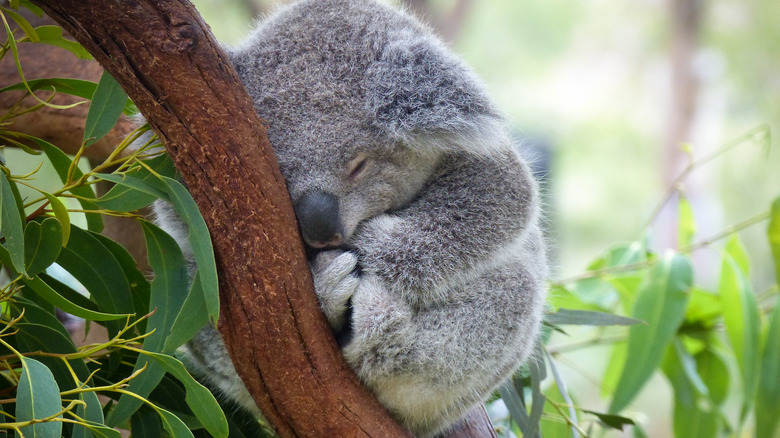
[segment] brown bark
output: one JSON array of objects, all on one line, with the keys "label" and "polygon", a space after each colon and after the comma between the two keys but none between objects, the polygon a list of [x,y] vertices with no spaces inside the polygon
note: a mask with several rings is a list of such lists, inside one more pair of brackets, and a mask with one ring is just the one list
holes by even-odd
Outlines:
[{"label": "brown bark", "polygon": [[[290,201],[272,150],[250,100],[216,41],[189,2],[146,0],[118,2],[67,0],[34,0],[71,33],[117,79],[159,135],[188,186],[211,231],[220,275],[221,316],[219,327],[237,370],[264,414],[282,436],[367,436],[380,437],[409,435],[390,418],[373,396],[361,385],[344,362],[318,307]],[[447,436],[496,436],[483,409],[476,409]]]}]

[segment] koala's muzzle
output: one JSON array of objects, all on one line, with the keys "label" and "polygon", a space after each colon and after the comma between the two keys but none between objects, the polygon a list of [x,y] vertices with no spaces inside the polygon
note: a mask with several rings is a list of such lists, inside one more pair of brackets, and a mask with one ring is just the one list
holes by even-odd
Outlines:
[{"label": "koala's muzzle", "polygon": [[336,247],[342,245],[344,234],[344,230],[339,213],[339,201],[333,194],[317,190],[306,193],[297,200],[294,207],[302,236],[307,244],[314,248]]}]

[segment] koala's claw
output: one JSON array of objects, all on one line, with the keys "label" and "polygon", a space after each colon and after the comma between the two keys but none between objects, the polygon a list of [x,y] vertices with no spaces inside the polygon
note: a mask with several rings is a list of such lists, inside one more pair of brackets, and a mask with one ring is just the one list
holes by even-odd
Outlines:
[{"label": "koala's claw", "polygon": [[357,256],[352,253],[335,250],[323,252],[317,255],[312,265],[312,270],[314,281],[315,291],[322,309],[325,314],[332,329],[337,332],[342,329],[347,321],[350,299],[356,290],[360,281],[357,275],[358,261]]}]

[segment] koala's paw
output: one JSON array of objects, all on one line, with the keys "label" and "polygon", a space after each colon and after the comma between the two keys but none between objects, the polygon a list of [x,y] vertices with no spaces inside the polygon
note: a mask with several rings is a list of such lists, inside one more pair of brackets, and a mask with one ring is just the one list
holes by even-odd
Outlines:
[{"label": "koala's paw", "polygon": [[356,273],[358,261],[357,256],[353,253],[335,250],[323,252],[317,255],[311,267],[314,281],[315,291],[322,309],[326,316],[331,327],[335,331],[340,330],[347,321],[348,302],[356,290],[360,281]]}]

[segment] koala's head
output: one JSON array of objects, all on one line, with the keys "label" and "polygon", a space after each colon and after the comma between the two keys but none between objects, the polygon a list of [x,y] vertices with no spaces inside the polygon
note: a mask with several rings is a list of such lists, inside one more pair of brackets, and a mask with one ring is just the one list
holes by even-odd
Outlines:
[{"label": "koala's head", "polygon": [[302,234],[308,245],[317,248],[339,246],[348,241],[362,221],[402,207],[410,202],[433,176],[438,162],[445,154],[462,153],[488,155],[507,147],[501,120],[472,72],[413,19],[388,7],[366,0],[308,0],[283,9],[263,23],[243,45],[231,51],[231,58],[261,117],[267,122],[269,139],[275,151],[296,211]]}]

